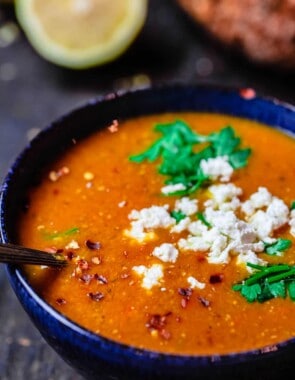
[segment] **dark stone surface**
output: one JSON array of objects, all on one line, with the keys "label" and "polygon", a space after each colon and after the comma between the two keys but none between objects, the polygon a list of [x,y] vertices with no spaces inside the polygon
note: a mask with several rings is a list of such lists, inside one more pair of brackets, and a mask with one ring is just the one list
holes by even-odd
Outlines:
[{"label": "dark stone surface", "polygon": [[[86,101],[91,97],[96,97],[121,88],[128,88],[140,85],[169,83],[211,83],[221,85],[241,87],[253,87],[262,95],[271,96],[295,104],[295,74],[277,72],[251,65],[242,58],[225,51],[210,39],[170,0],[150,0],[150,6],[148,20],[142,32],[136,41],[122,57],[109,65],[81,72],[67,70],[54,66],[40,58],[33,50],[21,32],[11,43],[1,43],[1,29],[8,22],[16,23],[12,7],[7,5],[2,5],[0,0],[0,180],[2,181],[9,167],[17,155],[28,142],[28,137],[45,126],[57,117]],[[7,281],[3,268],[0,267],[0,380],[19,380],[23,379],[38,380],[78,380],[82,378],[69,368],[45,342],[21,308]]]}]

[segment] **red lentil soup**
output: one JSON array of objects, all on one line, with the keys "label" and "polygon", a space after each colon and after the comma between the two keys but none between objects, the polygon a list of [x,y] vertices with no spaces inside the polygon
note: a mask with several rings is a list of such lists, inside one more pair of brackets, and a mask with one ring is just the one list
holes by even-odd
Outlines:
[{"label": "red lentil soup", "polygon": [[[202,113],[180,113],[149,116],[118,122],[77,143],[49,169],[39,187],[31,190],[29,208],[20,221],[20,242],[24,245],[48,251],[59,251],[68,259],[67,267],[60,270],[30,266],[25,268],[29,281],[39,294],[58,311],[85,328],[114,340],[142,348],[170,353],[204,355],[244,351],[278,343],[295,335],[295,303],[285,288],[271,291],[272,296],[260,302],[233,288],[233,284],[246,284],[242,281],[258,273],[255,268],[247,267],[248,260],[261,268],[281,264],[294,265],[294,213],[291,205],[295,198],[294,139],[274,129],[251,121],[228,116]],[[159,173],[159,160],[136,162],[129,159],[149,147],[160,135],[154,131],[155,124],[172,122],[182,120],[200,134],[207,135],[228,125],[232,126],[242,142],[242,147],[250,147],[252,151],[246,166],[234,170],[229,179],[222,180],[214,175],[206,186],[188,195],[163,195],[166,177]],[[204,216],[205,205],[228,212],[227,206],[235,199],[238,205],[234,206],[244,227],[254,220],[253,213],[266,215],[271,204],[259,198],[259,187],[273,200],[278,200],[288,206],[288,220],[276,225],[262,244],[259,238],[244,241],[248,246],[237,253],[226,249],[227,257],[214,256],[212,244],[202,241],[202,236],[188,224],[198,220],[197,229],[209,231],[212,226]],[[156,209],[171,218],[165,225],[150,224],[144,225],[142,218]],[[211,185],[227,185],[233,185],[235,194],[221,202]],[[187,221],[187,225],[177,231],[180,221],[171,224],[172,209]],[[268,254],[265,247],[274,247],[278,240],[287,242],[287,247]],[[197,238],[200,249],[188,244],[188,236]],[[253,207],[252,214],[243,213],[241,204]],[[255,227],[260,228],[263,223],[258,221]],[[185,211],[185,196],[189,211]]]}]

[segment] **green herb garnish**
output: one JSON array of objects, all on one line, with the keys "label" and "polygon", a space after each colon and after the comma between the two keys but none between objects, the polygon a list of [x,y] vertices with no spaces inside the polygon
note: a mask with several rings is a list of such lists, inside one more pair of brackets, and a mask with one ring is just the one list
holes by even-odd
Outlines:
[{"label": "green herb garnish", "polygon": [[199,220],[205,225],[210,228],[213,226],[207,221],[207,220],[202,212],[198,212],[196,215]]},{"label": "green herb garnish", "polygon": [[244,298],[250,303],[257,301],[262,303],[273,298],[285,298],[288,294],[291,300],[295,300],[295,266],[290,266],[286,264],[271,265],[265,266],[256,265],[249,263],[246,264],[257,271],[241,283],[233,285],[232,289],[235,291],[239,291]]},{"label": "green herb garnish", "polygon": [[291,212],[293,210],[295,210],[295,201],[292,201],[290,208]]},{"label": "green herb garnish", "polygon": [[178,224],[182,219],[186,218],[186,215],[180,211],[173,210],[171,213],[171,216],[176,220],[176,224]]},{"label": "green herb garnish", "polygon": [[59,232],[51,233],[44,232],[44,237],[49,240],[52,239],[61,238],[73,235],[79,232],[79,228],[78,227],[74,227],[67,230]]},{"label": "green herb garnish", "polygon": [[291,240],[279,238],[276,242],[268,244],[269,243],[264,243],[265,248],[265,252],[269,255],[279,255],[284,251],[289,248],[292,244]]},{"label": "green herb garnish", "polygon": [[219,156],[227,156],[232,167],[236,169],[246,166],[251,149],[240,149],[241,139],[235,135],[234,129],[230,126],[223,128],[219,131],[206,135],[201,135],[195,132],[183,121],[178,120],[174,122],[166,124],[157,124],[153,130],[163,135],[156,141],[145,151],[139,154],[129,157],[132,162],[140,163],[146,160],[150,162],[161,159],[158,169],[159,173],[168,177],[164,184],[175,184],[182,183],[186,189],[168,195],[185,195],[193,193],[201,187],[208,185],[210,182],[208,177],[201,170],[200,162],[204,159],[215,158]]}]

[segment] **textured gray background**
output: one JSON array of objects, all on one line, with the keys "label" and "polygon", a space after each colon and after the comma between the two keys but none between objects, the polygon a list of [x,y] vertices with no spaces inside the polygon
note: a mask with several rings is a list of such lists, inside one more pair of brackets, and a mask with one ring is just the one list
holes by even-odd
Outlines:
[{"label": "textured gray background", "polygon": [[[262,95],[273,96],[295,104],[295,78],[292,74],[274,72],[249,65],[244,59],[228,53],[202,33],[180,9],[170,0],[150,0],[150,6],[148,20],[140,36],[124,56],[115,62],[104,67],[81,72],[75,72],[56,67],[46,62],[34,52],[20,31],[10,42],[1,37],[1,31],[7,22],[16,22],[11,6],[2,5],[0,0],[0,177],[1,181],[16,156],[32,136],[52,120],[76,106],[82,104],[89,98],[104,94],[118,89],[174,82],[189,83],[212,83],[230,86],[253,87]],[[20,380],[24,379],[37,380],[77,380],[81,379],[44,341],[21,308],[7,281],[3,268],[0,265],[0,380]]]}]

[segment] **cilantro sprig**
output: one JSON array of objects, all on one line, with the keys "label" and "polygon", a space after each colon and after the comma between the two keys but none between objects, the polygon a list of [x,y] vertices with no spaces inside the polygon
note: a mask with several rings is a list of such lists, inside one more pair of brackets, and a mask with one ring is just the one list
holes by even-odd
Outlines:
[{"label": "cilantro sprig", "polygon": [[226,126],[219,131],[206,135],[201,135],[194,131],[184,122],[179,119],[174,122],[166,124],[157,124],[154,129],[157,132],[161,133],[162,137],[157,140],[146,150],[140,154],[131,156],[130,160],[136,163],[140,163],[144,161],[153,162],[158,159],[161,159],[158,169],[159,173],[168,177],[165,184],[176,184],[180,183],[185,186],[185,190],[174,192],[168,195],[187,195],[210,183],[210,179],[203,173],[200,164],[203,159],[215,158],[219,156],[227,156],[230,164],[235,169],[241,168],[247,165],[248,159],[251,152],[250,148],[240,149],[241,139],[235,135],[234,129],[230,126]]},{"label": "cilantro sprig", "polygon": [[295,266],[291,266],[286,264],[277,264],[264,266],[247,263],[248,266],[256,270],[257,271],[241,283],[233,285],[232,289],[235,291],[239,291],[244,298],[250,303],[257,301],[261,303],[277,297],[284,298],[288,297],[295,302]]},{"label": "cilantro sprig", "polygon": [[78,227],[75,227],[68,229],[64,231],[57,232],[51,233],[45,232],[43,233],[44,237],[45,238],[49,240],[53,239],[62,238],[73,235],[79,232],[79,228]]}]

